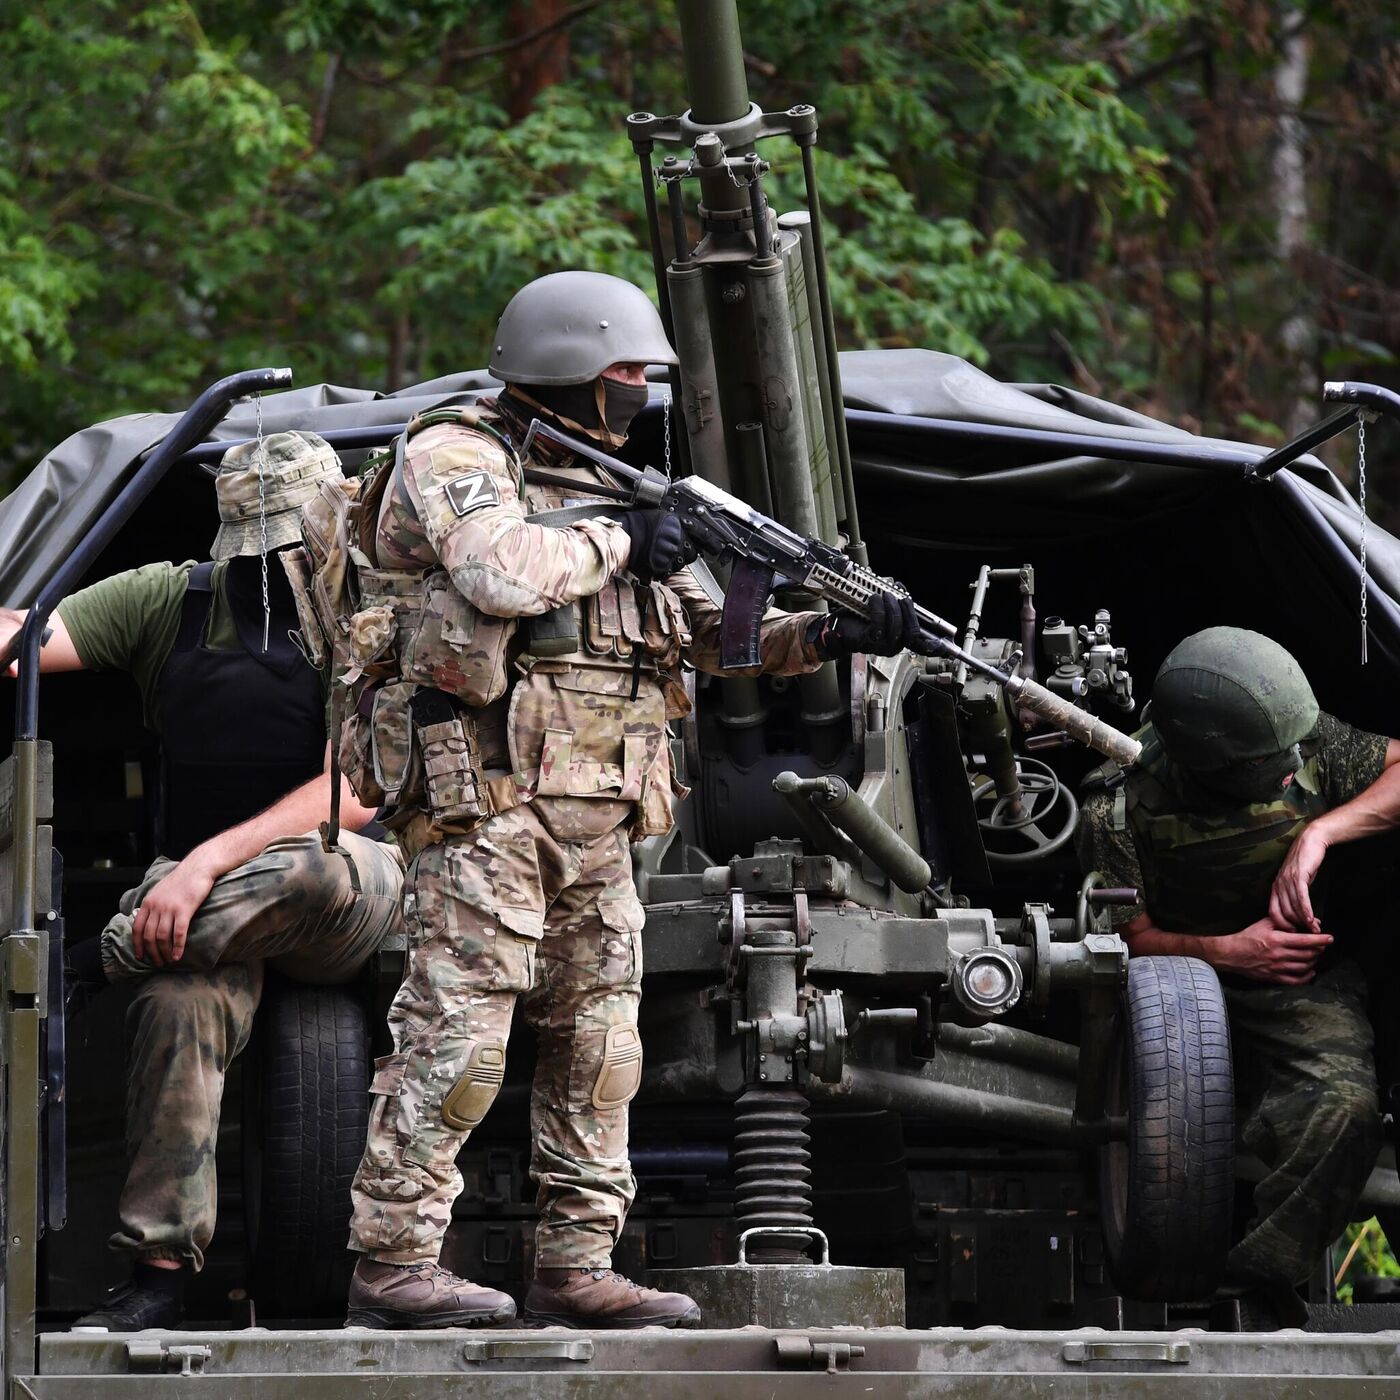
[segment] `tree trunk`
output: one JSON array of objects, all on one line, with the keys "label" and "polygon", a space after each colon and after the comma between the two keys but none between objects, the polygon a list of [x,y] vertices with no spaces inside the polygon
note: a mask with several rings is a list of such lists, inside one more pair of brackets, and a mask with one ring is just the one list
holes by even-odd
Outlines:
[{"label": "tree trunk", "polygon": [[568,0],[512,0],[507,21],[507,33],[510,38],[517,38],[541,29],[549,29],[538,38],[514,51],[507,60],[508,84],[506,107],[511,120],[518,121],[528,115],[542,91],[563,81],[567,78],[569,55],[569,30],[567,25],[557,23],[569,8]]},{"label": "tree trunk", "polygon": [[1279,116],[1277,140],[1273,154],[1272,173],[1276,220],[1276,250],[1280,273],[1294,289],[1293,305],[1279,332],[1289,371],[1285,425],[1291,436],[1316,418],[1318,386],[1316,381],[1317,327],[1304,267],[1309,228],[1306,176],[1306,134],[1300,114],[1306,90],[1312,43],[1305,30],[1305,13],[1299,8],[1287,7],[1282,14],[1282,43],[1273,81]]}]

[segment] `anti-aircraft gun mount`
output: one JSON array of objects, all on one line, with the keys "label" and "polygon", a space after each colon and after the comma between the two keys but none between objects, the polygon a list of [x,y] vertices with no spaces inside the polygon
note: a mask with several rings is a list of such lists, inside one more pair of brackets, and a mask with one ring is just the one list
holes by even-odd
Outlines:
[{"label": "anti-aircraft gun mount", "polygon": [[[828,1263],[809,1189],[808,1112],[811,1099],[886,1107],[955,1123],[983,1122],[1071,1143],[1133,1140],[1126,1114],[1106,1108],[1109,1057],[1127,974],[1126,948],[1100,919],[1108,893],[1086,880],[1073,921],[1034,901],[1010,917],[966,906],[959,884],[990,884],[990,865],[1035,866],[1068,845],[1078,813],[1072,794],[1047,763],[1017,753],[1022,726],[1003,685],[979,672],[989,668],[1034,685],[1034,570],[981,568],[958,657],[855,660],[797,680],[725,679],[702,686],[678,742],[686,779],[699,789],[677,836],[639,855],[652,972],[724,972],[705,1000],[740,1083],[734,1129],[736,1264],[658,1272],[658,1281],[696,1294],[712,1321],[731,1323],[903,1322],[903,1281],[896,1270],[849,1270]],[[863,564],[813,158],[819,116],[808,104],[769,114],[749,100],[733,4],[680,3],[691,109],[676,118],[635,112],[626,125],[639,159],[660,302],[681,362],[671,373],[681,459],[700,477]],[[1109,650],[1106,613],[1069,652],[1049,650],[1058,694],[1080,707],[1105,698],[1132,707],[1124,652]],[[1016,1083],[1017,1063],[1070,1065],[1072,1047],[1003,1021],[1012,1011],[1041,1018],[1061,992],[1078,997],[1086,1047],[1058,1095],[1037,1082]],[[801,155],[807,210],[777,217],[765,198],[763,146],[786,137]],[[990,585],[1010,577],[1021,592],[1020,643],[980,635]],[[778,595],[785,606],[811,605],[799,586]],[[1001,1077],[1000,1097],[977,1074],[993,1063]],[[821,1267],[801,1263],[809,1243],[823,1245]],[[677,1065],[659,1071],[671,1095],[678,1092]],[[669,248],[655,194],[665,190]],[[1165,1231],[1148,1248],[1172,1254]],[[1218,1237],[1191,1243],[1219,1255]],[[739,852],[719,863],[708,852]]]},{"label": "anti-aircraft gun mount", "polygon": [[[223,1280],[243,1280],[277,1330],[248,1328],[252,1306],[242,1298],[236,1328],[125,1338],[55,1332],[89,1303],[105,1250],[79,1213],[120,1174],[109,1114],[95,1129],[81,1081],[98,1057],[115,1085],[116,1057],[69,1043],[76,1074],[64,1081],[62,921],[85,927],[118,877],[87,834],[104,819],[100,785],[132,755],[114,721],[91,748],[91,693],[45,687],[45,739],[38,738],[36,653],[43,617],[173,464],[131,546],[193,552],[207,545],[208,483],[199,471],[254,431],[254,411],[223,417],[237,394],[285,385],[287,371],[261,371],[213,386],[186,417],[107,423],[64,444],[0,510],[4,604],[35,609],[22,646],[15,757],[0,767],[0,1140],[4,1169],[3,1373],[7,1393],[59,1397],[206,1386],[231,1396],[387,1395],[407,1381],[429,1395],[471,1386],[545,1396],[601,1387],[709,1395],[721,1370],[738,1396],[806,1387],[811,1370],[872,1372],[867,1388],[895,1389],[908,1372],[958,1373],[933,1386],[995,1396],[1010,1376],[1062,1374],[1075,1391],[1098,1395],[1126,1386],[1271,1396],[1341,1373],[1365,1383],[1397,1374],[1393,1338],[1290,1336],[1277,1343],[1219,1335],[1063,1329],[1163,1325],[1155,1296],[1205,1298],[1230,1223],[1228,1203],[1195,1185],[1203,1163],[1179,1155],[1178,1121],[1229,1137],[1229,1080],[1184,1048],[1191,1033],[1224,1025],[1210,985],[1168,958],[1124,960],[1107,917],[1124,892],[1078,870],[1064,842],[1075,776],[1090,760],[1055,733],[1029,732],[1001,686],[916,657],[862,658],[802,680],[701,679],[674,745],[694,792],[675,837],[639,850],[639,884],[646,902],[645,1082],[634,1113],[633,1160],[642,1189],[618,1252],[625,1269],[675,1264],[716,1322],[803,1323],[802,1332],[360,1334],[299,1297],[287,1311],[242,1260],[235,1195],[200,1283],[205,1319],[223,1316]],[[1021,397],[1021,416],[902,417],[939,408],[842,411],[812,179],[807,210],[773,217],[745,142],[792,137],[810,175],[816,113],[755,114],[743,85],[734,0],[688,0],[680,6],[692,100],[689,117],[633,126],[650,195],[657,264],[683,363],[673,382],[676,460],[864,563],[844,431],[851,425],[875,563],[899,573],[880,525],[882,454],[899,442],[914,468],[958,451],[1126,462],[1135,476],[1186,466],[1288,514],[1328,583],[1355,581],[1357,560],[1335,521],[1354,508],[1338,487],[1329,518],[1285,464],[1370,409],[1400,410],[1400,399],[1372,385],[1327,386],[1344,410],[1276,453],[1069,414],[1046,428],[1043,403]],[[1023,557],[1051,570],[1036,529],[977,573],[959,642],[1004,673],[1039,671],[1049,689],[1121,723],[1130,691],[1112,635],[1035,618],[1035,577]],[[515,1288],[527,1263],[525,1077],[519,1073],[460,1165],[473,1179],[448,1238],[462,1271]],[[321,432],[343,453],[384,447],[412,415],[490,391],[484,376],[462,375],[387,398],[371,390],[299,391],[266,402],[268,425]],[[1163,651],[1163,628],[1081,574],[1070,604],[1077,621],[1108,600],[1139,660]],[[1372,586],[1372,640],[1400,662],[1400,611],[1384,587]],[[331,1220],[287,1221],[293,1244],[340,1249],[344,1208]],[[1156,1179],[1196,1195],[1195,1216],[1135,1188],[1154,1142]],[[928,600],[953,610],[966,555],[947,550]],[[64,1112],[75,1115],[73,1226],[59,1234],[65,1207]],[[368,1014],[375,988],[312,988]],[[349,1057],[334,1038],[312,1047],[330,1075]],[[966,546],[957,528],[929,519],[926,540]],[[1122,530],[1163,549],[1148,525],[1124,515]],[[303,1177],[326,1180],[314,1149],[295,1161]],[[638,457],[664,415],[640,415]],[[121,834],[145,808],[127,792]],[[330,1096],[362,1115],[363,1093]],[[986,1321],[1036,1329],[965,1332]],[[875,1331],[846,1320],[913,1323]]]}]

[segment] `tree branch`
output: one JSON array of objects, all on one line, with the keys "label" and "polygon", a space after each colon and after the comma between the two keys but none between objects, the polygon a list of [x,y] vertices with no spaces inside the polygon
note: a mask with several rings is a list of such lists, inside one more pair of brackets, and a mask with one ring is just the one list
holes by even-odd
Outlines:
[{"label": "tree branch", "polygon": [[469,62],[527,46],[537,40],[565,27],[601,4],[601,0],[583,0],[550,22],[511,38],[494,44],[459,50],[451,50],[447,56],[454,62]]},{"label": "tree branch", "polygon": [[341,62],[341,53],[333,52],[329,55],[321,88],[317,110],[313,122],[311,137],[311,152],[318,151],[324,140],[332,98]]}]

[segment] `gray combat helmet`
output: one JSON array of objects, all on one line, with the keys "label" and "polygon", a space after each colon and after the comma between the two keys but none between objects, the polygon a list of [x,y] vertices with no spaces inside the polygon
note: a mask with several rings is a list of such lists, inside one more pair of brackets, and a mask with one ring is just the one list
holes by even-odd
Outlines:
[{"label": "gray combat helmet", "polygon": [[500,380],[526,385],[559,386],[589,383],[614,363],[679,364],[654,305],[640,288],[618,277],[586,271],[564,271],[536,279],[517,292],[506,307],[496,331],[489,371]]},{"label": "gray combat helmet", "polygon": [[1249,630],[1216,626],[1191,635],[1176,646],[1162,664],[1154,684],[1150,718],[1170,759],[1200,774],[1216,772],[1290,751],[1315,730],[1319,710],[1311,686],[1295,658],[1274,640]]}]

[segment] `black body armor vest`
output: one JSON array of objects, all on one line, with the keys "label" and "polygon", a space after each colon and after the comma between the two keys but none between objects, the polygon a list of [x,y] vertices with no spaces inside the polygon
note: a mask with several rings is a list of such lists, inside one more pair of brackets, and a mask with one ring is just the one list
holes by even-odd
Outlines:
[{"label": "black body armor vest", "polygon": [[[210,650],[204,640],[213,601],[213,563],[202,563],[191,572],[178,633],[157,685],[157,716],[162,745],[162,797],[159,831],[160,853],[178,861],[208,838],[255,815],[323,770],[326,735],[325,704],[320,676],[292,646],[272,644],[266,657],[260,652],[262,618],[245,619],[234,612],[241,646],[233,650]],[[275,638],[296,623],[274,613],[272,627]]]}]

